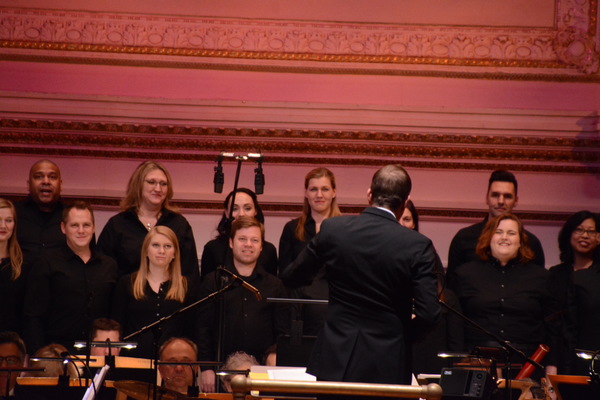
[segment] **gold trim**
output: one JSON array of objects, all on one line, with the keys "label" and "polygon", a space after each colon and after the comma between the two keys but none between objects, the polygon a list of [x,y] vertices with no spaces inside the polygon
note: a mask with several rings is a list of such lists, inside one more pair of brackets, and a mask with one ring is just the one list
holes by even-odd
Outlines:
[{"label": "gold trim", "polygon": [[34,120],[0,119],[0,148],[4,153],[86,157],[202,161],[214,161],[216,154],[224,148],[237,152],[262,152],[268,155],[269,163],[293,164],[312,164],[316,162],[332,165],[363,165],[376,166],[395,161],[416,168],[457,169],[487,169],[501,167],[524,171],[582,173],[600,173],[600,139],[595,137],[582,138],[560,137],[474,135],[370,131],[336,131],[199,127]]},{"label": "gold trim", "polygon": [[[478,79],[532,80],[598,82],[597,21],[598,0],[575,1],[571,0],[557,0],[553,28],[526,27],[522,28],[434,26],[337,23],[273,21],[198,17],[180,18],[153,15],[96,13],[8,8],[0,9],[0,16],[6,21],[0,48],[8,49],[3,59],[37,61],[188,68],[232,69],[284,72],[382,74],[415,76],[460,77]],[[435,71],[407,71],[389,67],[413,67],[418,65],[433,67]],[[499,72],[468,71],[475,68],[505,69]],[[235,60],[235,62],[219,62],[218,59]],[[64,52],[58,56],[48,55],[57,52]],[[32,52],[50,53],[41,56]],[[89,58],[86,53],[99,55]],[[135,60],[141,56],[151,59]],[[522,71],[536,68],[541,71]],[[364,68],[353,67],[363,63]]]}]

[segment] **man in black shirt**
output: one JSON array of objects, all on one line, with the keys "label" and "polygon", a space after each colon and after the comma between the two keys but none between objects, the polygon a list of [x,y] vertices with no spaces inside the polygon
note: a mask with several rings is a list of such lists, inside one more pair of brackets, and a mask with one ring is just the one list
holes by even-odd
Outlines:
[{"label": "man in black shirt", "polygon": [[[449,251],[447,271],[448,278],[452,279],[456,267],[465,263],[478,260],[475,251],[479,237],[489,218],[493,218],[506,213],[511,213],[518,201],[518,184],[514,174],[505,170],[496,170],[490,175],[486,199],[486,203],[489,209],[489,213],[482,222],[467,227],[460,230],[454,237],[451,243]],[[538,238],[530,232],[525,230],[525,232],[529,238],[529,244],[535,255],[534,259],[532,263],[545,267],[545,262],[543,248]]]},{"label": "man in black shirt", "polygon": [[31,167],[28,180],[29,194],[27,198],[15,205],[17,216],[17,233],[18,241],[27,262],[40,255],[42,250],[59,248],[65,240],[60,227],[62,218],[63,204],[60,199],[62,179],[59,167],[54,162],[47,160],[40,160]]},{"label": "man in black shirt", "polygon": [[[262,299],[257,299],[254,294],[245,288],[238,286],[220,295],[218,302],[208,302],[201,310],[198,319],[198,348],[200,361],[208,361],[217,358],[217,345],[219,341],[219,304],[223,307],[222,335],[220,360],[237,351],[242,351],[260,358],[267,348],[275,343],[277,336],[288,332],[289,318],[289,306],[281,304],[267,302],[267,298],[287,297],[283,284],[278,278],[267,272],[258,262],[264,240],[264,226],[253,217],[243,216],[232,222],[230,243],[233,259],[231,264],[226,264],[226,268],[260,291]],[[230,278],[226,272],[217,270],[208,274],[203,280],[200,290],[200,298],[214,292]],[[207,392],[214,392],[215,373],[211,370],[203,370],[202,375],[202,391]]]},{"label": "man in black shirt", "polygon": [[117,279],[118,271],[116,261],[97,252],[90,247],[94,232],[94,220],[93,213],[89,205],[83,202],[76,202],[64,209],[61,229],[66,237],[66,244],[55,250],[47,252],[39,259],[29,275],[25,306],[25,338],[31,353],[49,343],[59,343],[68,348],[72,348],[74,340],[86,340],[90,324],[95,318],[108,316],[112,291]]}]

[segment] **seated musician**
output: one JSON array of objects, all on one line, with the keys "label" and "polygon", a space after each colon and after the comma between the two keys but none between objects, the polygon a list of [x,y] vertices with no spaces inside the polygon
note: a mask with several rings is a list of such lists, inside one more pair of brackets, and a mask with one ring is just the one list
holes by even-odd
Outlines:
[{"label": "seated musician", "polygon": [[[257,360],[253,356],[246,353],[242,351],[237,352],[233,353],[228,356],[225,363],[222,368],[223,371],[249,371],[253,365],[258,365]],[[221,380],[225,389],[228,393],[232,393],[231,383],[232,377],[237,374],[230,373],[221,376]]]},{"label": "seated musician", "polygon": [[[65,354],[68,354],[67,348],[60,344],[53,343],[43,347],[36,351],[33,357],[34,359],[30,361],[30,367],[35,368],[44,368],[44,371],[32,371],[26,374],[32,377],[58,377],[66,374],[70,378],[77,378],[78,376],[77,371],[73,363],[64,363]],[[35,360],[35,358],[44,358],[41,360]]]},{"label": "seated musician", "polygon": [[[188,387],[193,386],[194,380],[197,376],[198,370],[198,365],[159,365],[158,368],[163,383],[163,387],[184,394],[188,394]],[[159,352],[160,362],[184,363],[197,361],[198,350],[195,343],[186,338],[180,338],[174,337],[169,339],[160,347]]]},{"label": "seated musician", "polygon": [[[26,350],[24,342],[17,333],[9,331],[0,332],[0,369],[4,370],[12,368],[23,368],[25,364]],[[10,398],[14,396],[14,390],[17,378],[21,372],[0,371],[0,398]]]},{"label": "seated musician", "polygon": [[[121,324],[116,321],[106,318],[97,318],[92,322],[91,333],[92,341],[97,342],[109,340],[111,342],[120,342],[121,340],[122,329]],[[91,356],[102,356],[113,355],[118,356],[120,351],[118,347],[113,348],[105,347],[91,347]]]}]

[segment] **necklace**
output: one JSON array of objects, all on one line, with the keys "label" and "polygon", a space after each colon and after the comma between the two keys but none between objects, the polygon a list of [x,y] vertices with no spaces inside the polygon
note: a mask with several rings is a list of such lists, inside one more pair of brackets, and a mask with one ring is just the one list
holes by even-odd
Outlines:
[{"label": "necklace", "polygon": [[147,230],[150,231],[151,229],[151,224],[149,223],[147,223]]}]

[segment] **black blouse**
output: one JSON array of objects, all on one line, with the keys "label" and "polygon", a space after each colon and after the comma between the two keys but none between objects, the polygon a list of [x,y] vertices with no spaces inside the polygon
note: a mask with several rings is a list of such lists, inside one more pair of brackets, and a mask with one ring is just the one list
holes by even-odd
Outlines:
[{"label": "black blouse", "polygon": [[[162,283],[158,293],[154,292],[147,282],[145,288],[145,298],[137,300],[133,294],[133,283],[136,273],[122,276],[116,287],[112,308],[111,317],[122,324],[124,337],[163,317],[168,316],[183,307],[192,303],[196,289],[193,283],[188,287],[186,297],[183,303],[175,300],[165,299],[171,284],[169,280]],[[193,338],[193,332],[192,313],[183,313],[163,324],[157,334],[158,347],[170,337],[184,337]],[[128,340],[137,343],[137,348],[128,351],[127,356],[150,358],[154,357],[153,339],[154,331],[150,330]]]},{"label": "black blouse", "polygon": [[12,280],[12,270],[10,258],[0,259],[0,331],[14,331],[22,335],[23,315],[23,307],[25,295],[26,271],[25,265],[23,265],[21,274],[16,280]]},{"label": "black blouse", "polygon": [[[137,271],[140,265],[141,248],[148,231],[139,220],[133,208],[116,215],[109,219],[98,239],[98,250],[116,260],[118,264],[121,275],[127,274]],[[156,224],[168,227],[174,231],[179,242],[181,260],[182,274],[194,280],[199,277],[196,246],[191,226],[185,218],[180,214],[163,209]]]},{"label": "black blouse", "polygon": [[[516,347],[530,357],[541,343],[549,345],[551,349],[556,349],[560,325],[557,317],[558,305],[548,271],[535,264],[518,264],[513,260],[503,267],[493,258],[489,261],[473,261],[456,268],[456,279],[451,281],[451,287],[458,297],[464,314],[478,324],[505,340],[509,341]],[[494,346],[494,340],[483,333],[467,325],[465,330],[466,346]],[[556,361],[551,352],[544,360],[545,364],[556,365]],[[523,360],[513,360],[518,362]]]}]

